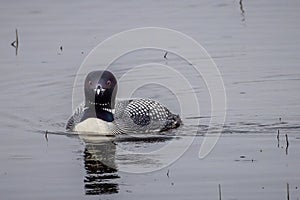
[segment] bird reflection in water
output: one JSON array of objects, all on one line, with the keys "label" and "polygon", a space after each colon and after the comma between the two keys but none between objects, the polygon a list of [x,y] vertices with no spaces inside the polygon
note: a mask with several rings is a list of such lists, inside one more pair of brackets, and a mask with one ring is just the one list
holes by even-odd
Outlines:
[{"label": "bird reflection in water", "polygon": [[[118,174],[118,170],[116,162],[116,141],[118,145],[120,144],[128,145],[134,149],[130,149],[134,152],[141,152],[141,149],[135,144],[148,144],[151,150],[151,144],[157,147],[164,146],[165,142],[174,138],[174,137],[165,135],[161,135],[133,137],[124,135],[115,138],[105,139],[105,140],[93,137],[82,136],[85,143],[84,160],[84,164],[86,171],[86,175],[84,180],[85,186],[85,191],[86,195],[92,195],[109,194],[118,193],[119,189],[118,180],[120,178]],[[137,163],[142,166],[146,164],[152,166],[153,164],[156,168],[158,164],[156,160],[152,160],[151,157],[142,158],[140,157],[132,157],[132,155],[126,155],[126,156],[119,155],[119,159],[121,156],[123,161],[125,160],[126,165],[128,165],[128,159],[132,163]]]},{"label": "bird reflection in water", "polygon": [[85,191],[86,195],[90,195],[109,194],[118,193],[119,189],[118,182],[115,180],[119,178],[117,167],[115,161],[116,146],[113,141],[109,140],[107,141],[89,142],[85,141],[86,145],[84,153],[84,164],[86,171],[86,175],[84,181],[85,187]]}]

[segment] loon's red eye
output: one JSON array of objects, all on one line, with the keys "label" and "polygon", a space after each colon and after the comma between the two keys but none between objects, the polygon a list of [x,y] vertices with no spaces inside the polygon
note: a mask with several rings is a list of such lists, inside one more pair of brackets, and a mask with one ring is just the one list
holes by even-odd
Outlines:
[{"label": "loon's red eye", "polygon": [[92,85],[92,81],[87,82],[90,84],[88,85]]},{"label": "loon's red eye", "polygon": [[110,86],[111,85],[111,81],[109,79],[106,84],[108,85],[106,86]]}]

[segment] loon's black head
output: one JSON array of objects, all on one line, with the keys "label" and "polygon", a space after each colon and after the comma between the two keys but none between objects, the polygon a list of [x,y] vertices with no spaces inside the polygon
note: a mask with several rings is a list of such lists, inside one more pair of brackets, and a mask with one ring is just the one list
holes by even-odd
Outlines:
[{"label": "loon's black head", "polygon": [[115,100],[117,91],[117,81],[114,75],[110,72],[105,70],[101,71],[93,71],[88,74],[86,78],[84,86],[85,98],[85,103],[88,105],[93,105],[105,108],[113,109],[115,104]]}]

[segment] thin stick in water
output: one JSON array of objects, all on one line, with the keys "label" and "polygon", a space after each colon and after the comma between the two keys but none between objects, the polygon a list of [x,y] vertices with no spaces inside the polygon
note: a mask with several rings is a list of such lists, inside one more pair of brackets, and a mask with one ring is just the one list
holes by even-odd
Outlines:
[{"label": "thin stick in water", "polygon": [[167,59],[167,55],[168,53],[167,51],[164,55],[164,58]]},{"label": "thin stick in water", "polygon": [[285,134],[286,140],[286,155],[288,155],[288,149],[289,145],[288,136],[289,135]]},{"label": "thin stick in water", "polygon": [[19,40],[18,37],[18,32],[17,28],[15,32],[16,34],[16,42],[15,53],[17,57],[18,54]]},{"label": "thin stick in water", "polygon": [[243,0],[240,0],[239,3],[242,17],[242,22],[246,21],[245,20],[245,11],[243,5]]},{"label": "thin stick in water", "polygon": [[16,28],[15,35],[16,33],[16,37],[15,41],[12,42],[11,45],[12,46],[15,48],[15,52],[17,56],[18,52],[19,41],[18,36],[18,31]]},{"label": "thin stick in water", "polygon": [[279,134],[280,134],[278,129],[277,134],[278,147],[278,149],[280,145]]},{"label": "thin stick in water", "polygon": [[290,200],[289,187],[289,183],[287,183],[287,200]]},{"label": "thin stick in water", "polygon": [[46,130],[45,133],[45,138],[48,143],[48,130]]},{"label": "thin stick in water", "polygon": [[221,184],[219,184],[219,200],[223,199],[221,197]]},{"label": "thin stick in water", "polygon": [[245,12],[245,11],[243,7],[243,2],[242,1],[244,0],[240,0],[239,2],[240,6],[240,9],[243,15]]}]

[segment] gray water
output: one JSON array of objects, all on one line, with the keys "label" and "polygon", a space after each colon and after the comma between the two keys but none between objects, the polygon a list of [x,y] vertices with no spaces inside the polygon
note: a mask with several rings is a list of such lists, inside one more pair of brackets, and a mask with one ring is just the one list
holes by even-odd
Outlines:
[{"label": "gray water", "polygon": [[[242,1],[241,5],[239,1],[165,1],[161,2],[121,1],[108,2],[102,1],[75,1],[71,3],[58,1],[45,2],[29,0],[30,1],[2,1],[0,8],[0,70],[1,92],[0,117],[0,199],[219,199],[218,185],[221,185],[222,199],[287,199],[287,182],[291,199],[300,198],[299,154],[300,88],[300,38],[299,10],[300,5],[299,1]],[[191,80],[199,83],[197,90],[202,116],[194,116],[201,121],[200,125],[194,123],[194,118],[183,118],[184,126],[165,135],[135,140],[125,137],[118,138],[113,142],[90,142],[64,132],[64,125],[72,110],[72,89],[77,70],[87,54],[99,43],[116,33],[133,28],[147,26],[165,27],[185,33],[200,43],[209,53],[220,70],[225,86],[227,98],[227,115],[222,136],[213,150],[205,159],[199,160],[198,154],[210,117],[210,99],[203,80]],[[120,169],[145,169],[162,165],[160,161],[166,159],[168,155],[155,154],[141,159],[136,154],[125,154],[118,151],[119,147],[139,152],[147,152],[165,145],[172,141],[177,141],[178,145],[185,138],[194,137],[189,133],[198,128],[198,134],[189,148],[176,162],[153,172],[140,174],[124,172]],[[119,60],[112,68],[117,76],[124,72],[124,68],[134,62],[153,61],[165,64],[164,53],[155,51],[132,55],[129,60]],[[146,87],[136,92],[136,96],[158,99],[174,111],[179,112],[177,102],[161,88]],[[17,55],[10,43],[15,41],[15,28],[18,28],[19,44]],[[100,162],[101,158],[108,159],[110,167]],[[168,58],[169,64],[175,63],[171,54]],[[287,149],[285,134],[288,135],[289,144]],[[279,140],[275,137],[280,130]]]}]

